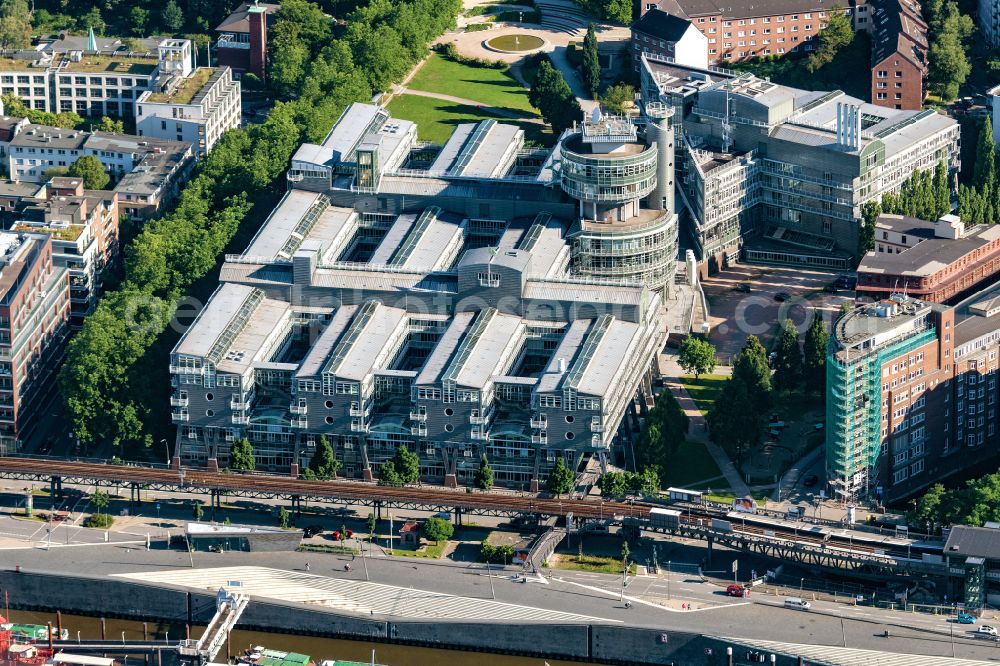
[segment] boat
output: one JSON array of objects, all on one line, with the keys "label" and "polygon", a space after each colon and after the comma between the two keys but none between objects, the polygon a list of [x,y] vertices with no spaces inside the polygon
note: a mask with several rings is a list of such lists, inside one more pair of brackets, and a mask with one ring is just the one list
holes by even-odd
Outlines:
[{"label": "boat", "polygon": [[5,629],[0,626],[0,666],[43,666],[52,657],[52,651],[45,646],[17,640],[10,629]]},{"label": "boat", "polygon": [[374,650],[371,662],[362,662],[342,660],[323,660],[318,664],[307,655],[293,652],[285,652],[267,649],[261,646],[255,646],[245,651],[243,655],[236,659],[237,664],[243,664],[247,666],[381,666],[374,661]]},{"label": "boat", "polygon": [[[8,623],[0,616],[0,630],[11,632],[13,639],[18,642],[26,642],[31,643],[48,641],[49,627],[46,625],[30,624]],[[52,636],[53,640],[68,640],[69,636],[69,630],[64,628],[60,631],[53,627],[52,630]]]}]

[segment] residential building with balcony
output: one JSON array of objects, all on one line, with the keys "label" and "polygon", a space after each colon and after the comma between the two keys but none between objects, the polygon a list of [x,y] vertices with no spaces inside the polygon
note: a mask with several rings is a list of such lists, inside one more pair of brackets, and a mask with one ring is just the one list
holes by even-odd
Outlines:
[{"label": "residential building with balcony", "polygon": [[827,416],[826,463],[828,480],[837,495],[847,499],[866,496],[891,502],[909,498],[934,483],[996,463],[998,354],[1000,350],[1000,287],[993,285],[951,306],[926,302],[898,292],[874,304],[862,306],[841,317],[835,326],[827,357]]},{"label": "residential building with balcony", "polygon": [[978,24],[987,43],[993,47],[1000,45],[1000,0],[978,0]]},{"label": "residential building with balcony", "polygon": [[813,40],[826,25],[831,10],[838,6],[852,18],[855,29],[867,29],[868,11],[864,1],[838,4],[825,0],[744,0],[719,4],[710,0],[643,0],[640,4],[642,14],[658,9],[672,16],[689,21],[707,37],[709,62],[722,64],[775,55],[808,52],[814,48]]},{"label": "residential building with balcony", "polygon": [[46,234],[51,237],[52,259],[55,266],[68,272],[71,304],[70,325],[75,329],[82,327],[84,318],[94,310],[103,285],[104,272],[117,257],[119,250],[119,215],[116,192],[85,190],[81,179],[59,177],[52,179],[44,189],[44,198],[26,202],[17,215],[12,231],[29,233]]},{"label": "residential building with balcony", "polygon": [[928,69],[928,27],[921,15],[920,5],[906,0],[872,0],[872,31],[871,103],[889,108],[917,111],[922,110],[925,93],[924,82]]},{"label": "residential building with balcony", "polygon": [[164,92],[147,91],[141,94],[136,103],[136,127],[138,135],[191,143],[195,154],[200,157],[206,155],[225,132],[241,124],[241,105],[240,82],[232,79],[232,70],[228,67],[203,67],[196,70],[188,77],[174,79]]},{"label": "residential building with balcony", "polygon": [[699,70],[643,55],[641,93],[644,102],[660,101],[684,117],[676,122],[679,149],[678,210],[684,230],[692,240],[703,272],[714,270],[741,256],[758,261],[849,269],[857,246],[861,204],[897,190],[914,171],[934,169],[939,162],[946,162],[952,178],[959,168],[959,125],[954,119],[931,110],[915,111],[888,109],[858,100],[839,91],[804,91],[719,68]]},{"label": "residential building with balcony", "polygon": [[423,479],[452,485],[469,483],[484,453],[501,485],[536,489],[559,457],[575,470],[586,457],[607,461],[633,433],[636,400],[655,371],[655,352],[664,344],[663,299],[673,281],[676,240],[670,159],[673,147],[669,112],[650,106],[645,133],[625,119],[594,114],[552,150],[524,148],[521,129],[493,121],[459,126],[443,146],[416,143],[416,127],[373,105],[356,104],[347,109],[321,145],[305,144],[295,154],[287,177],[291,188],[243,253],[227,257],[216,293],[171,353],[173,422],[178,425],[177,463],[226,467],[231,440],[246,436],[252,441],[259,468],[295,473],[310,461],[320,435],[330,440],[345,476],[372,480],[401,445],[418,454]]},{"label": "residential building with balcony", "polygon": [[266,81],[266,72],[269,25],[273,23],[275,15],[281,6],[277,4],[255,2],[243,3],[215,28],[218,38],[214,46],[218,65],[232,67],[234,78],[239,79],[245,71],[253,73],[262,81]]},{"label": "residential building with balcony", "polygon": [[1000,271],[1000,230],[993,225],[975,225],[967,228],[958,217],[950,214],[932,222],[898,215],[882,214],[876,219],[875,248],[863,257],[857,269],[857,293],[877,299],[901,292],[928,302],[948,303],[992,282]]},{"label": "residential building with balcony", "polygon": [[0,232],[0,452],[7,454],[18,452],[21,442],[30,431],[39,415],[40,403],[51,388],[55,373],[64,355],[70,312],[69,284],[66,269],[55,264],[52,254],[52,239],[46,233]]}]

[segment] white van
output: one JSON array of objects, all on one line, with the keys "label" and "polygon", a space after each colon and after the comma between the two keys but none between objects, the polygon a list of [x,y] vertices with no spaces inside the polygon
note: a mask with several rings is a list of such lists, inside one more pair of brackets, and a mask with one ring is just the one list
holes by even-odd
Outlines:
[{"label": "white van", "polygon": [[785,598],[784,607],[799,610],[808,610],[812,607],[809,602],[797,597]]}]

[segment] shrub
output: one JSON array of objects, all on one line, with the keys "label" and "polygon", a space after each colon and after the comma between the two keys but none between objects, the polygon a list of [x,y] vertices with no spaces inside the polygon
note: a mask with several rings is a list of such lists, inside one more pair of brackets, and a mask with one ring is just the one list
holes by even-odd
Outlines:
[{"label": "shrub", "polygon": [[466,25],[465,30],[467,32],[475,32],[488,30],[492,27],[490,23],[474,23]]},{"label": "shrub", "polygon": [[111,527],[114,523],[114,517],[108,514],[94,514],[85,519],[83,523],[85,527],[106,529]]}]

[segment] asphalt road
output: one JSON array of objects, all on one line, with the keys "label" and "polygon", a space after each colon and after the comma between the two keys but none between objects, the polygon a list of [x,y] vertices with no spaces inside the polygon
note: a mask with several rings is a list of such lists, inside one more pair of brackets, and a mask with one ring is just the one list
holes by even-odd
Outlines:
[{"label": "asphalt road", "polygon": [[[353,581],[356,593],[371,596],[376,585],[390,595],[394,589],[455,596],[455,612],[469,612],[468,619],[478,618],[477,600],[492,601],[491,582],[496,600],[542,617],[564,613],[586,616],[591,620],[693,632],[729,637],[765,639],[797,643],[838,645],[926,655],[952,656],[952,649],[959,658],[1000,659],[999,645],[966,636],[967,627],[951,625],[943,618],[816,602],[811,612],[784,609],[781,597],[726,598],[722,588],[688,573],[634,578],[624,595],[634,603],[629,610],[619,601],[621,580],[618,576],[545,569],[546,582],[518,583],[514,577],[519,571],[512,567],[489,576],[482,565],[378,556],[366,559],[371,585],[367,584],[361,558],[313,553],[195,553],[191,559],[186,551],[150,550],[134,543],[61,545],[57,527],[48,550],[36,540],[33,545],[4,550],[0,558],[6,566],[21,565],[24,570],[96,576],[143,575],[170,579],[170,573],[185,575],[187,583],[158,583],[174,586],[197,586],[198,575],[204,576],[205,589],[210,589],[214,569],[222,567],[253,567],[296,582]],[[30,535],[32,524],[0,517],[0,533]],[[700,610],[674,610],[678,603],[691,603]],[[403,611],[396,619],[417,619]],[[135,534],[117,537],[134,541]],[[346,563],[353,564],[349,572],[343,571]],[[888,627],[892,637],[882,637]]]}]

